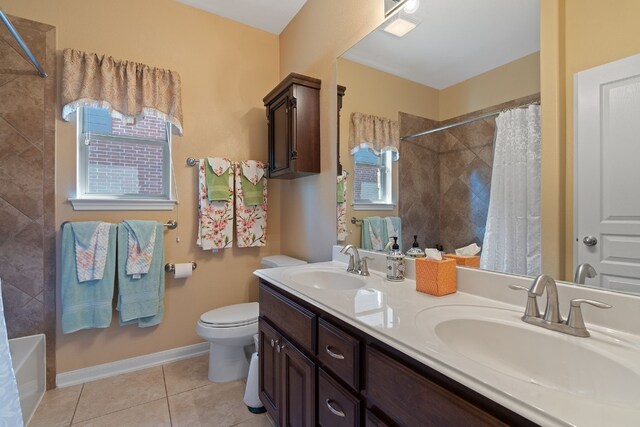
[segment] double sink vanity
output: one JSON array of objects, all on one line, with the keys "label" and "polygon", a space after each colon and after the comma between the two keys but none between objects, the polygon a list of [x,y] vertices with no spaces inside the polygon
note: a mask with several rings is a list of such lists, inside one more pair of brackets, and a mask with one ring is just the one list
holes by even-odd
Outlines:
[{"label": "double sink vanity", "polygon": [[[401,283],[385,281],[383,254],[370,252],[369,277],[346,272],[348,259],[335,246],[333,261],[302,266],[258,270],[254,273],[260,278],[260,397],[272,417],[282,426],[355,426],[538,425],[619,426],[640,424],[640,322],[633,322],[638,312],[637,296],[614,294],[562,283],[553,286],[559,301],[555,312],[563,320],[569,313],[569,300],[589,298],[614,307],[606,311],[587,305],[582,310],[590,337],[575,336],[524,322],[525,304],[532,315],[532,296],[508,288],[513,285],[533,289],[531,278],[457,267],[458,293],[438,298],[415,291],[414,263],[407,261],[407,279]],[[537,286],[553,297],[551,284]],[[571,322],[575,320],[577,302],[573,304]]]}]

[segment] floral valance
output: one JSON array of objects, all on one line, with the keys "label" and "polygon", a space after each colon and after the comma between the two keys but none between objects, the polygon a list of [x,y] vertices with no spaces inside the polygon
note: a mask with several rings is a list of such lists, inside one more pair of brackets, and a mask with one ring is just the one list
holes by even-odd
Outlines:
[{"label": "floral valance", "polygon": [[181,83],[179,74],[174,71],[152,67],[143,64],[115,59],[109,56],[83,52],[71,49],[65,49],[63,55],[63,65],[61,94],[63,107],[62,114],[63,119],[68,121],[77,109],[84,106],[108,109],[113,117],[120,119],[127,123],[133,123],[137,117],[152,116],[160,118],[172,124],[175,133],[182,135],[183,128],[182,124]]},{"label": "floral valance", "polygon": [[399,129],[398,122],[390,119],[362,113],[356,112],[351,113],[349,131],[349,148],[352,154],[361,148],[368,148],[378,154],[384,151],[393,151],[395,160],[398,156],[399,144]]}]

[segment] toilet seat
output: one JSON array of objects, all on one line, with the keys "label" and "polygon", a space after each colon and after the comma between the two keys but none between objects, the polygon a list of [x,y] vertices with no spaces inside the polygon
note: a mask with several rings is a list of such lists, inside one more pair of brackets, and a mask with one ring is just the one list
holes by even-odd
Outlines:
[{"label": "toilet seat", "polygon": [[235,328],[250,325],[257,323],[259,314],[259,305],[256,301],[252,303],[246,303],[227,306],[205,312],[200,318],[200,322],[203,326],[211,328]]}]

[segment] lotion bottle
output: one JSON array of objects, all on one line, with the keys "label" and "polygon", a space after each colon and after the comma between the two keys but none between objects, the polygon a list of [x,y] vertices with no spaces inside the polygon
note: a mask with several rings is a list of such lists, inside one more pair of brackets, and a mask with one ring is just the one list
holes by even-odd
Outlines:
[{"label": "lotion bottle", "polygon": [[392,281],[403,281],[405,272],[405,255],[401,251],[397,242],[397,237],[393,237],[394,243],[391,250],[387,256],[387,280]]}]

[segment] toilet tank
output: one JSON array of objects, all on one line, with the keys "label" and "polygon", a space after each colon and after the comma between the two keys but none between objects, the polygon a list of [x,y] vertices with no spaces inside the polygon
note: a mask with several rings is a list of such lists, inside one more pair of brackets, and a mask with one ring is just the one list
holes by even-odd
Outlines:
[{"label": "toilet tank", "polygon": [[273,268],[278,267],[293,266],[306,264],[308,262],[294,258],[284,255],[273,255],[262,258],[261,262],[262,268]]}]

